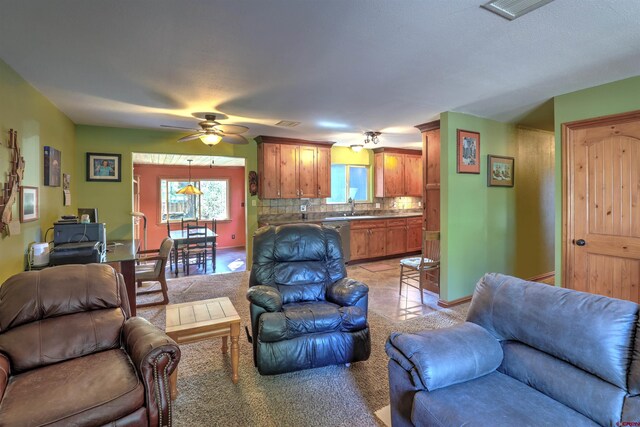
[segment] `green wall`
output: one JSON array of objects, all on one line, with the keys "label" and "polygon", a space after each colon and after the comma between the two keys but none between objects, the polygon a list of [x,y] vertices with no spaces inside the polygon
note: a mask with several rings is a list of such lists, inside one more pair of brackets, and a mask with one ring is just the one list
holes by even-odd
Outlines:
[{"label": "green wall", "polygon": [[[77,143],[76,168],[79,172],[77,197],[79,205],[98,208],[100,221],[106,223],[108,240],[132,238],[133,234],[133,222],[130,214],[133,205],[132,162],[132,153],[156,153],[210,155],[246,158],[245,173],[248,178],[249,171],[257,171],[257,150],[255,142],[251,140],[248,145],[236,145],[221,143],[211,149],[198,140],[182,143],[175,142],[184,134],[170,131],[130,129],[90,126],[79,125],[76,129]],[[122,154],[122,182],[88,182],[85,178],[87,152],[112,153]],[[246,185],[247,197],[247,240],[248,262],[250,266],[251,238],[257,226],[257,209],[254,205],[258,196],[250,196],[248,185]]]},{"label": "green wall", "polygon": [[561,127],[563,123],[602,116],[626,112],[640,109],[640,76],[630,78],[554,97],[555,135],[555,148],[556,152],[555,173],[556,177],[555,190],[555,213],[556,217],[555,236],[555,263],[556,285],[561,285],[562,275],[562,151],[562,140]]},{"label": "green wall", "polygon": [[[52,146],[62,152],[62,173],[71,174],[71,192],[75,192],[80,178],[75,172],[75,128],[73,123],[41,94],[0,59],[0,127],[0,181],[3,185],[6,181],[6,173],[9,169],[10,151],[8,147],[8,130],[13,129],[18,132],[18,140],[26,165],[22,185],[39,187],[39,220],[22,224],[20,234],[12,236],[0,235],[0,283],[10,276],[24,270],[26,249],[31,242],[44,241],[44,232],[63,214],[76,212],[76,200],[72,197],[72,206],[63,207],[63,196],[62,187],[44,187],[43,182],[43,146]],[[19,220],[19,200],[13,207],[13,218]]]},{"label": "green wall", "polygon": [[[486,272],[498,272],[515,275],[515,248],[516,222],[514,213],[516,201],[514,188],[487,187],[487,154],[514,156],[515,150],[515,126],[460,113],[446,112],[441,115],[441,278],[440,299],[450,301],[471,295],[479,278]],[[456,129],[480,132],[480,174],[457,174],[456,169]],[[519,185],[516,177],[515,186]]]}]

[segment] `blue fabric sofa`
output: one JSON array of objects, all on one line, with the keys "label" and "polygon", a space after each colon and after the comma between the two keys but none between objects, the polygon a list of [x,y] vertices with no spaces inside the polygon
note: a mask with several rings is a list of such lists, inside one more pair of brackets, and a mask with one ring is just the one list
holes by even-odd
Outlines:
[{"label": "blue fabric sofa", "polygon": [[527,281],[499,274],[487,274],[477,283],[466,322],[450,328],[426,331],[415,334],[392,333],[387,343],[392,422],[394,427],[415,425],[422,426],[596,426],[636,425],[640,420],[640,336],[638,332],[638,304]]}]

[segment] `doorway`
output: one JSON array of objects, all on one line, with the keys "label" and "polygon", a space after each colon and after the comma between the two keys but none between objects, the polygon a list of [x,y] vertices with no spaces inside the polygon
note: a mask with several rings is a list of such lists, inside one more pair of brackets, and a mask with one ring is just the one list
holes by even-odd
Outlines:
[{"label": "doorway", "polygon": [[[157,248],[168,233],[182,228],[182,222],[199,220],[211,225],[211,220],[216,219],[216,242],[215,273],[223,273],[246,270],[246,214],[245,159],[229,157],[157,153],[133,153],[134,198],[133,202],[134,212],[143,213],[144,217],[138,217],[134,228],[136,234],[142,241],[144,237],[144,218],[147,223],[147,248],[152,249]],[[205,265],[190,265],[190,274],[213,274],[214,259],[208,259]],[[177,194],[177,190],[187,185],[189,182],[202,191],[203,195],[185,194]],[[183,270],[180,251],[178,251],[178,276],[185,274]],[[176,277],[175,271],[170,274],[166,277]]]},{"label": "doorway", "polygon": [[640,302],[640,111],[563,124],[562,128],[563,160],[563,195],[563,266],[563,283],[568,288],[623,299]]}]

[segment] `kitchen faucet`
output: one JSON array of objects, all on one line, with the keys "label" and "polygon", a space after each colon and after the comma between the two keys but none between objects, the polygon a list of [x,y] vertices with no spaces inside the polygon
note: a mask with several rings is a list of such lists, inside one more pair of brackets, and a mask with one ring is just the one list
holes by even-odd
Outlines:
[{"label": "kitchen faucet", "polygon": [[350,215],[353,216],[354,216],[355,206],[355,200],[352,198],[350,198],[349,197],[348,202],[350,205]]}]

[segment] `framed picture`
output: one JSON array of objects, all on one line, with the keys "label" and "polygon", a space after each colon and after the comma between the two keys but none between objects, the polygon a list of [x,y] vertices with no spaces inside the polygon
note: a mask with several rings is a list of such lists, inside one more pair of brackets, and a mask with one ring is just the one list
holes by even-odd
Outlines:
[{"label": "framed picture", "polygon": [[22,186],[20,193],[20,223],[35,221],[39,218],[39,200],[38,187],[34,187]]},{"label": "framed picture", "polygon": [[514,158],[502,156],[488,155],[487,184],[490,187],[494,186],[503,187],[514,187]]},{"label": "framed picture", "polygon": [[459,129],[457,131],[457,173],[463,173],[480,174],[480,134],[477,132],[468,131]]},{"label": "framed picture", "polygon": [[86,181],[93,181],[116,182],[121,182],[121,154],[97,153],[86,153]]},{"label": "framed picture", "polygon": [[47,186],[59,187],[61,184],[61,152],[53,147],[45,146],[44,149],[44,185]]}]

